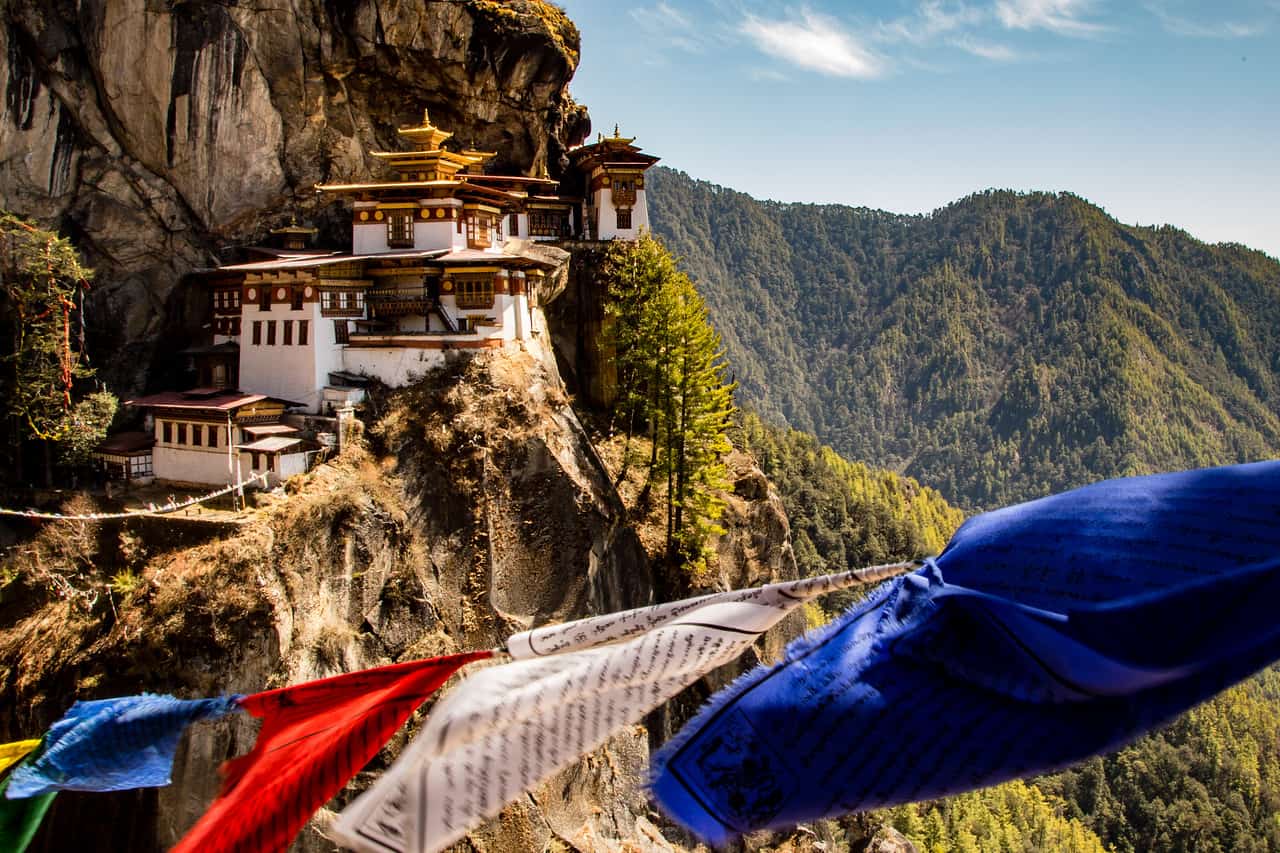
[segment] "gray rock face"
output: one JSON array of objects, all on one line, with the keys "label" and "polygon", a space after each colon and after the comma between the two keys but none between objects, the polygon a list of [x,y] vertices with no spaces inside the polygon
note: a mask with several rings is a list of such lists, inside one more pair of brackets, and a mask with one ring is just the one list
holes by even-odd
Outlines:
[{"label": "gray rock face", "polygon": [[165,335],[178,336],[188,296],[176,288],[186,271],[213,263],[218,248],[255,242],[293,213],[322,225],[323,235],[341,245],[346,214],[322,207],[312,188],[319,181],[363,178],[372,172],[366,151],[396,147],[395,129],[419,120],[424,108],[464,146],[498,152],[495,166],[504,171],[561,170],[566,147],[590,130],[584,109],[574,104],[566,89],[578,58],[578,33],[562,12],[538,0],[501,4],[475,0],[296,0],[290,3],[158,2],[151,0],[11,0],[0,12],[0,78],[6,92],[0,122],[0,205],[70,234],[98,274],[90,305],[90,349],[109,381],[125,392],[142,388]]}]

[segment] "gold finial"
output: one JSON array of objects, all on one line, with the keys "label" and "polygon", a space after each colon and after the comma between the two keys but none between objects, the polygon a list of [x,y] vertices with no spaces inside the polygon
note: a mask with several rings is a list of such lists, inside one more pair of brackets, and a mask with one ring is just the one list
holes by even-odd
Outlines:
[{"label": "gold finial", "polygon": [[619,125],[615,122],[615,128],[613,138],[620,138],[620,130]]},{"label": "gold finial", "polygon": [[598,142],[602,142],[604,137],[603,136],[602,132],[598,132],[597,136],[597,140]]},{"label": "gold finial", "polygon": [[423,113],[423,121],[422,126],[426,127],[430,126],[429,112],[428,108],[424,108]]}]

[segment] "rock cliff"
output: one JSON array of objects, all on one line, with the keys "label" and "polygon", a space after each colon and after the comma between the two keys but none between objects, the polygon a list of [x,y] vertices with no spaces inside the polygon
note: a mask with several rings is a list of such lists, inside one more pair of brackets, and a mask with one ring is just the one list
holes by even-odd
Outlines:
[{"label": "rock cliff", "polygon": [[[657,583],[649,559],[600,458],[574,414],[556,373],[528,354],[497,352],[458,362],[405,390],[378,395],[368,413],[369,443],[294,481],[246,518],[180,518],[127,529],[88,524],[47,527],[6,565],[0,600],[0,732],[4,740],[45,729],[74,700],[155,690],[193,696],[256,691],[399,660],[498,645],[509,633],[537,624],[650,603]],[[513,806],[471,837],[472,849],[520,853],[553,850],[683,850],[679,834],[652,815],[644,790],[650,742],[679,724],[711,689],[703,685],[645,727],[634,727]],[[160,850],[174,843],[217,793],[217,764],[251,748],[255,726],[247,718],[196,726],[185,740],[170,787],[113,794],[61,794],[34,850],[73,850],[93,836],[96,850]],[[746,456],[731,459],[736,492],[730,498],[715,585],[735,587],[794,575],[787,525],[776,495]],[[294,848],[303,852],[334,849],[322,834],[330,813],[321,812]],[[77,595],[128,570],[134,575],[92,604]],[[401,734],[353,787],[364,787],[404,744]],[[795,624],[770,634],[760,653],[774,652]]]},{"label": "rock cliff", "polygon": [[541,0],[364,0],[242,4],[232,0],[158,3],[151,0],[10,0],[0,7],[0,77],[5,87],[0,121],[0,206],[30,216],[70,234],[98,274],[90,305],[90,349],[113,385],[123,392],[144,387],[156,352],[178,325],[187,296],[176,286],[188,270],[213,264],[219,250],[257,241],[294,212],[323,226],[327,236],[341,243],[343,216],[321,209],[312,188],[316,182],[369,175],[366,151],[395,148],[395,128],[417,121],[425,108],[465,146],[498,152],[498,169],[560,172],[566,148],[586,135],[590,122],[566,88],[578,61],[578,33],[563,12]]}]

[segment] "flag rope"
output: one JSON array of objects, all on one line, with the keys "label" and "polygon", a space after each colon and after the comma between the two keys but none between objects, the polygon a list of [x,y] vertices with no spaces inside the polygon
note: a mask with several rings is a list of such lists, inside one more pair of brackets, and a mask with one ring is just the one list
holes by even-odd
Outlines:
[{"label": "flag rope", "polygon": [[248,478],[215,491],[179,502],[171,499],[169,503],[158,506],[151,504],[145,509],[127,511],[115,513],[95,513],[75,515],[68,515],[35,511],[25,511],[0,508],[0,516],[11,516],[45,520],[68,521],[110,520],[140,516],[150,516],[168,514],[238,490],[260,481],[267,486],[267,473],[255,473]]}]

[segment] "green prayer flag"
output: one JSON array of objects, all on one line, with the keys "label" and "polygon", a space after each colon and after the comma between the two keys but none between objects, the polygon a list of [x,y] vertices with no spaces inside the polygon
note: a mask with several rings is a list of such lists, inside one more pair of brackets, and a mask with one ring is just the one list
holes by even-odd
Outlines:
[{"label": "green prayer flag", "polygon": [[12,853],[23,853],[35,835],[56,794],[52,792],[21,799],[9,799],[4,795],[10,781],[7,777],[0,784],[0,849]]}]

